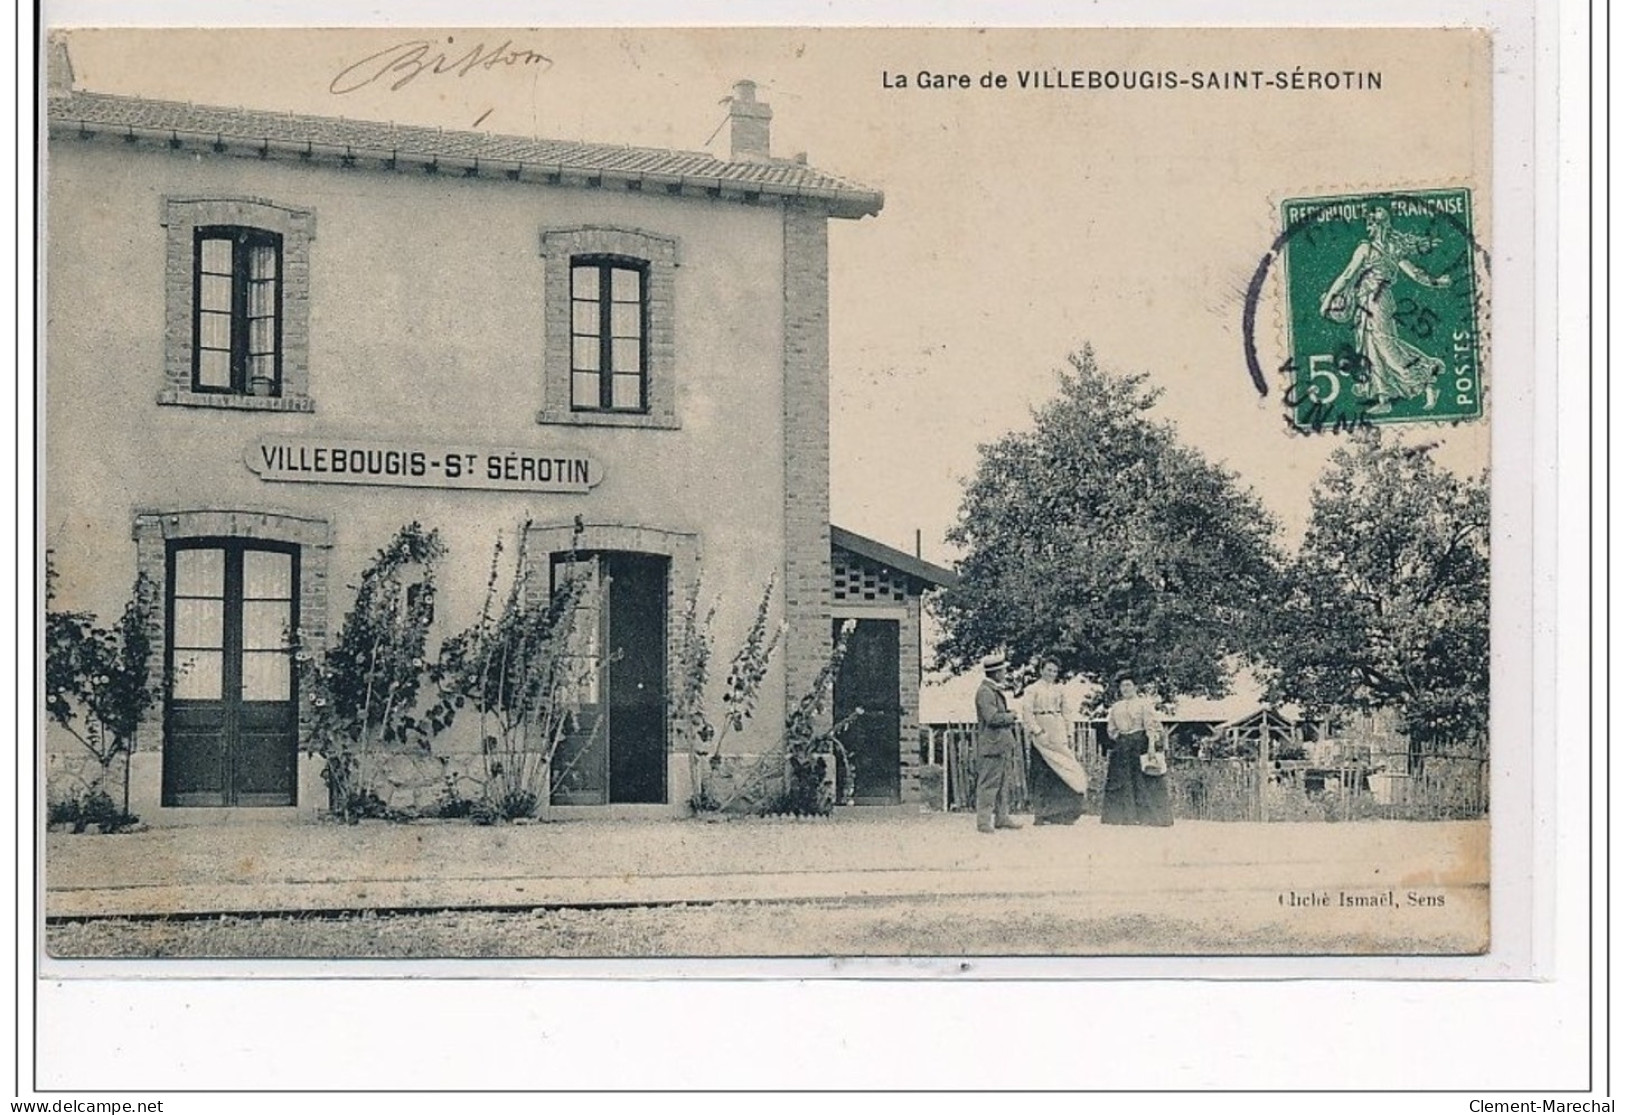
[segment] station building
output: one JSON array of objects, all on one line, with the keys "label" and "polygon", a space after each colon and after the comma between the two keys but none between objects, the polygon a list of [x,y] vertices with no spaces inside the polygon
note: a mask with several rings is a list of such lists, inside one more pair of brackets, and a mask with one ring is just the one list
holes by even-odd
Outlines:
[{"label": "station building", "polygon": [[[906,802],[916,793],[919,594],[952,574],[855,535],[832,532],[829,517],[828,222],[878,215],[881,192],[769,152],[770,109],[741,81],[730,97],[731,156],[577,143],[152,100],[77,89],[64,45],[52,43],[47,104],[45,540],[57,570],[57,606],[116,616],[140,571],[162,594],[154,673],[164,697],[143,725],[129,771],[132,811],[153,824],[310,813],[328,805],[286,632],[319,646],[338,628],[365,565],[407,522],[438,530],[450,549],[438,573],[434,625],[442,638],[478,615],[499,535],[512,552],[522,523],[531,561],[588,554],[608,589],[601,611],[603,740],[556,807],[640,812],[687,808],[691,766],[667,723],[680,613],[692,593],[720,602],[712,632],[723,663],[747,630],[770,577],[785,635],[751,727],[729,747],[757,753],[776,745],[787,707],[814,683],[842,617],[862,621],[836,703],[868,700],[860,800]],[[425,780],[478,752],[465,726],[456,726],[399,781]],[[46,728],[49,793],[71,793],[77,745]]]}]

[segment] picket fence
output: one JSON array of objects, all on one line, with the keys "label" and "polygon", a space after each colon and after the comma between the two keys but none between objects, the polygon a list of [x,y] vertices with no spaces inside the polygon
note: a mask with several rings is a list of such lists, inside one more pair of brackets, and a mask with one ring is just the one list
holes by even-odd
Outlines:
[{"label": "picket fence", "polygon": [[[1392,757],[1381,766],[1354,763],[1325,767],[1304,761],[1174,756],[1167,779],[1176,817],[1225,821],[1334,821],[1379,818],[1421,820],[1463,819],[1484,816],[1488,807],[1488,764],[1482,756],[1425,756],[1418,770],[1408,771],[1402,756]],[[973,810],[976,774],[975,723],[930,723],[922,729],[922,759],[943,769],[941,808],[953,810]],[[1074,724],[1073,748],[1091,777],[1085,801],[1085,812],[1098,814],[1107,770],[1099,724],[1079,721]],[[1034,757],[1023,730],[1017,729],[1021,755],[1015,805],[1018,812],[1027,806],[1026,772]]]}]

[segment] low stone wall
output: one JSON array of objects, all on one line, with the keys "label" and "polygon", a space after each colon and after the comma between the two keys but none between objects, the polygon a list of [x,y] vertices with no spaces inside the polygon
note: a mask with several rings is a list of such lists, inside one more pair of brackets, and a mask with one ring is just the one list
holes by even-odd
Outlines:
[{"label": "low stone wall", "polygon": [[728,753],[699,758],[697,764],[704,789],[704,807],[709,810],[720,810],[732,813],[746,813],[754,811],[783,786],[782,754],[775,752],[767,755]]},{"label": "low stone wall", "polygon": [[100,764],[83,749],[68,750],[47,749],[45,778],[47,802],[52,804],[78,798],[100,783],[99,787],[117,802],[121,800],[126,757],[118,756],[104,773]]},{"label": "low stone wall", "polygon": [[368,757],[371,787],[388,808],[418,815],[434,815],[450,799],[472,800],[483,796],[485,775],[480,756],[466,753],[437,754],[418,752],[376,754]]}]

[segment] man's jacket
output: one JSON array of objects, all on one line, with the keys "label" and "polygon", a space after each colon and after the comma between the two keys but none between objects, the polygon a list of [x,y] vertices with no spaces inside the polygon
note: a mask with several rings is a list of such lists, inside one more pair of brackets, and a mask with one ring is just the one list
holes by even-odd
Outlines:
[{"label": "man's jacket", "polygon": [[1014,727],[1018,721],[1017,716],[1011,712],[1003,692],[989,680],[984,679],[977,692],[975,701],[978,721],[977,744],[979,751],[992,752],[1015,749],[1016,744]]}]

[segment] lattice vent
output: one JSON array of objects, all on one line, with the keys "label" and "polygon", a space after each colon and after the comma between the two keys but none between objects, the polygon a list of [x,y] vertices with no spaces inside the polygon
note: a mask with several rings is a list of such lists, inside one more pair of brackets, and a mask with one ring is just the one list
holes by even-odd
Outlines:
[{"label": "lattice vent", "polygon": [[833,600],[853,602],[906,603],[908,594],[908,579],[905,575],[884,565],[867,560],[837,548],[832,555],[833,587]]}]

